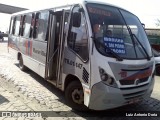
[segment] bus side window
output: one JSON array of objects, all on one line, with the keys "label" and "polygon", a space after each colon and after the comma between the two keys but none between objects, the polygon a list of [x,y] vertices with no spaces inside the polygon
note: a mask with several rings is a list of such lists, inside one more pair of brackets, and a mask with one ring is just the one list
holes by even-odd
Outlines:
[{"label": "bus side window", "polygon": [[38,25],[39,15],[41,13],[37,12],[39,13],[36,13],[35,21],[33,33],[33,38],[37,38],[38,29]]},{"label": "bus side window", "polygon": [[26,19],[26,15],[24,15],[22,21],[21,34],[22,37],[24,34],[25,25]]},{"label": "bus side window", "polygon": [[21,14],[20,22],[19,31],[19,35],[21,35],[22,28],[23,16]]},{"label": "bus side window", "polygon": [[70,27],[68,35],[68,46],[72,49],[85,61],[87,61],[89,56],[88,49],[88,42],[87,23],[83,12],[79,12],[79,7],[75,7],[73,10],[72,16],[71,18]]},{"label": "bus side window", "polygon": [[10,21],[9,34],[12,34],[13,26],[14,18],[12,17]]},{"label": "bus side window", "polygon": [[13,18],[13,19],[12,32],[13,36],[15,33],[15,29],[16,21],[16,17]]},{"label": "bus side window", "polygon": [[35,39],[36,38],[38,39],[36,40],[45,41],[46,39],[47,29],[48,25],[49,11],[48,11],[44,10],[46,11],[40,11],[42,12],[38,13],[38,16],[36,12],[36,16],[35,23],[34,27],[35,25],[34,30],[34,34],[33,34]]},{"label": "bus side window", "polygon": [[32,38],[33,37],[33,33],[35,21],[35,13],[32,13],[32,17],[31,22],[30,31],[29,38]]},{"label": "bus side window", "polygon": [[30,28],[31,24],[32,14],[27,14],[25,18],[25,21],[23,25],[23,36],[27,38],[29,38],[30,34]]},{"label": "bus side window", "polygon": [[15,28],[14,33],[14,35],[18,36],[19,34],[20,22],[21,16],[17,16],[19,17],[16,17],[15,27],[13,28]]}]

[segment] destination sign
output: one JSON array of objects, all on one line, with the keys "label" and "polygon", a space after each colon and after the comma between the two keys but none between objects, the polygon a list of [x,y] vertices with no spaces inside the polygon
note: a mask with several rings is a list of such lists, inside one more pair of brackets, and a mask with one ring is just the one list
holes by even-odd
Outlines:
[{"label": "destination sign", "polygon": [[104,40],[105,46],[109,47],[111,50],[118,54],[126,54],[125,46],[124,43],[123,39],[117,38],[108,37],[104,37]]},{"label": "destination sign", "polygon": [[88,7],[89,12],[92,13],[106,16],[111,16],[111,13],[105,10],[100,9],[92,7]]}]

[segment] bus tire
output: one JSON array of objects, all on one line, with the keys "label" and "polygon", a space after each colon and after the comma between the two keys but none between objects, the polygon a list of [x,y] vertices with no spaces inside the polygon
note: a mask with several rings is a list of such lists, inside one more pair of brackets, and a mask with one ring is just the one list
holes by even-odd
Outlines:
[{"label": "bus tire", "polygon": [[22,55],[20,55],[19,62],[19,67],[22,71],[26,71],[27,69],[27,67],[23,64],[23,60]]},{"label": "bus tire", "polygon": [[80,82],[78,81],[74,81],[70,83],[67,87],[65,91],[65,97],[68,105],[72,108],[79,111],[85,111],[89,110],[84,104],[84,96],[83,89]]}]

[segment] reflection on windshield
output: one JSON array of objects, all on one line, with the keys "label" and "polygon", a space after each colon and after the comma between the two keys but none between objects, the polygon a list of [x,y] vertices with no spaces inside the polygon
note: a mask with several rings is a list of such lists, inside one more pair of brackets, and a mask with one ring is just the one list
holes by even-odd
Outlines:
[{"label": "reflection on windshield", "polygon": [[[137,17],[130,13],[126,11],[113,7],[104,5],[96,4],[87,4],[87,7],[91,22],[94,36],[94,39],[98,41],[99,43],[103,44],[110,49],[119,56],[123,58],[132,59],[138,58],[139,59],[146,59],[146,55],[144,52],[144,51],[141,46],[137,45],[134,49],[133,44],[133,37],[132,39],[130,35],[128,31],[127,25],[128,27],[129,26],[133,34],[135,34],[138,39],[141,43],[141,44],[145,46],[146,51],[151,58],[152,54],[150,46],[147,38],[143,28],[142,27]],[[112,56],[110,52],[105,47],[100,45],[101,44],[96,44],[96,47],[99,52],[104,55],[108,56]]]}]

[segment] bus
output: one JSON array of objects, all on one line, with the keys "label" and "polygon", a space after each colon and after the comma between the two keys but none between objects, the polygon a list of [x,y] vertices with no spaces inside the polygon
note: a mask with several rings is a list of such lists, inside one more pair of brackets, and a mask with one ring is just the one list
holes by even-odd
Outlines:
[{"label": "bus", "polygon": [[150,45],[143,27],[137,16],[124,9],[107,3],[92,1],[85,1],[75,4],[50,8],[42,10],[28,11],[24,11],[16,13],[11,16],[8,41],[8,48],[10,53],[16,57],[19,62],[19,67],[23,72],[28,68],[36,73],[65,93],[65,98],[68,105],[77,110],[84,110],[88,109],[97,110],[104,110],[119,107],[121,106],[139,102],[151,96],[154,84],[154,59]]},{"label": "bus", "polygon": [[158,29],[146,28],[145,30],[150,43],[152,48],[159,52],[160,52],[160,29]]}]

